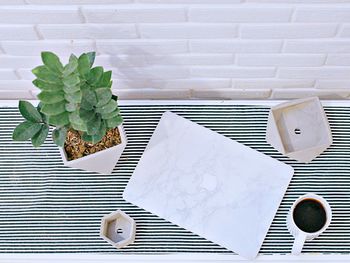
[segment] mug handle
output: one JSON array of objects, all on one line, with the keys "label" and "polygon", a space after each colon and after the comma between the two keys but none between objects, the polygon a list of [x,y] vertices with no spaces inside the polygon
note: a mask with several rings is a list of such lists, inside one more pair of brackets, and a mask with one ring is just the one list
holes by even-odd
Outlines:
[{"label": "mug handle", "polygon": [[292,253],[294,255],[299,255],[301,252],[304,244],[306,240],[306,235],[303,233],[298,233],[298,234],[295,239],[293,244]]}]

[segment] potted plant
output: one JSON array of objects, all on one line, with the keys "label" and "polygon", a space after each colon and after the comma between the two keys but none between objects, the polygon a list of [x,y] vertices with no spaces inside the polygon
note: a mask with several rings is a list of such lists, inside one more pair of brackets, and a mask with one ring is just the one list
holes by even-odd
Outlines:
[{"label": "potted plant", "polygon": [[37,95],[40,102],[36,107],[27,101],[19,101],[19,110],[25,120],[16,127],[13,132],[13,140],[22,141],[30,139],[34,147],[38,147],[43,144],[49,133],[49,128],[54,127],[52,134],[53,141],[59,148],[64,164],[71,167],[103,173],[111,173],[114,167],[126,145],[127,140],[122,125],[123,119],[120,114],[117,102],[117,97],[112,94],[111,89],[112,83],[111,79],[112,71],[105,71],[101,66],[93,67],[96,52],[84,53],[78,57],[72,54],[67,64],[63,65],[57,55],[51,52],[42,52],[41,57],[44,64],[31,70],[36,77],[33,83],[41,92]]}]

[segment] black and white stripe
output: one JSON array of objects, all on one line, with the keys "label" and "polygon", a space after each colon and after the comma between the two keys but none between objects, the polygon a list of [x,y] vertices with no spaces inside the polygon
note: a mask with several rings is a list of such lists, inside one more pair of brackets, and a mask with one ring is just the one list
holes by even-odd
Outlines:
[{"label": "black and white stripe", "polygon": [[[276,152],[265,140],[265,129],[269,108],[265,106],[243,105],[179,105],[121,105],[121,112],[125,119],[124,125],[128,138],[128,144],[112,175],[102,175],[64,167],[57,148],[48,140],[40,149],[34,149],[29,142],[12,142],[11,137],[12,130],[22,119],[16,107],[0,107],[0,252],[72,252],[145,253],[150,254],[180,252],[232,253],[225,249],[193,234],[126,202],[122,198],[122,193],[145,147],[163,112],[169,110],[293,166],[295,170],[295,174],[261,249],[261,253],[267,254],[278,253],[289,253],[293,240],[285,225],[285,217],[293,201],[299,196],[308,192],[319,193],[328,200],[333,209],[333,220],[328,230],[314,241],[306,243],[303,252],[350,253],[350,107],[325,106],[332,130],[334,143],[330,148],[310,164],[300,164]],[[101,216],[121,208],[137,221],[137,235],[135,243],[122,250],[116,250],[98,236]]]}]

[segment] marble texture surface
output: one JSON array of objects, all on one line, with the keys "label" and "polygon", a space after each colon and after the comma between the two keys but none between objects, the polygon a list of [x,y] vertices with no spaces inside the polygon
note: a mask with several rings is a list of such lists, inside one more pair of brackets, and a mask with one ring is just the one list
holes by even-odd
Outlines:
[{"label": "marble texture surface", "polygon": [[165,112],[160,121],[124,192],[124,198],[128,201],[226,248],[233,251],[246,258],[251,259],[256,257],[266,235],[293,174],[293,168],[287,165],[228,138],[170,112]]}]

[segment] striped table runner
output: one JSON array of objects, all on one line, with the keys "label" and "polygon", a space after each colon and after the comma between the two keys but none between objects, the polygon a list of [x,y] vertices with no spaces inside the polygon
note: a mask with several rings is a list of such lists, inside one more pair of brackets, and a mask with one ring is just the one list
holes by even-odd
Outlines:
[{"label": "striped table runner", "polygon": [[[16,107],[0,107],[0,252],[32,252],[61,253],[65,252],[144,253],[148,254],[185,252],[200,253],[233,253],[221,247],[193,234],[126,202],[122,198],[122,193],[163,112],[169,110],[293,166],[295,170],[295,174],[266,238],[260,252],[265,254],[282,253],[289,253],[293,240],[285,225],[285,217],[294,199],[307,192],[317,193],[325,197],[333,208],[333,221],[328,230],[314,241],[306,243],[303,252],[336,253],[350,253],[350,107],[325,107],[332,131],[334,142],[332,147],[308,165],[297,163],[281,155],[265,142],[264,136],[269,108],[265,106],[241,105],[148,105],[121,105],[121,112],[125,119],[124,125],[128,138],[128,144],[112,175],[102,175],[69,168],[63,166],[57,147],[49,140],[39,149],[34,149],[29,142],[12,142],[11,137],[12,130],[22,119]],[[137,234],[135,243],[122,250],[116,250],[99,237],[100,217],[118,209],[122,209],[135,219],[137,224]]]}]

